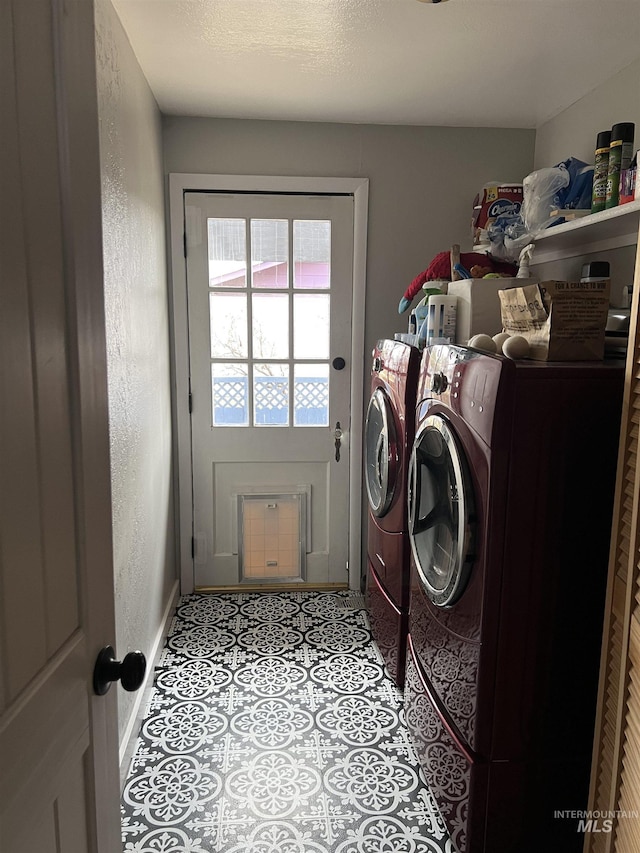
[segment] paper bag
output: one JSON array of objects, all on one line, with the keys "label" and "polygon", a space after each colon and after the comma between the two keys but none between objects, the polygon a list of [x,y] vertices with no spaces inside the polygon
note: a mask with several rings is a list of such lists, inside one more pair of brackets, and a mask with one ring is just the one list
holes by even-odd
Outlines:
[{"label": "paper bag", "polygon": [[521,335],[529,341],[530,349],[529,357],[536,360],[567,361],[600,360],[604,355],[605,330],[609,305],[610,279],[588,282],[548,281],[499,291],[503,329],[511,335]]}]

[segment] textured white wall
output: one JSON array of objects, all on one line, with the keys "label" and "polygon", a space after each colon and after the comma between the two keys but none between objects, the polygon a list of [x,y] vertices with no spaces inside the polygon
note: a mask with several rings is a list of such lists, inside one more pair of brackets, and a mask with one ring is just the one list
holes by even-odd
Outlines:
[{"label": "textured white wall", "polygon": [[[172,497],[170,379],[163,181],[160,113],[109,0],[100,0],[96,5],[97,59],[101,156],[106,322],[108,362],[117,642],[118,657],[137,647],[148,654],[159,630],[175,576],[174,522]],[[121,738],[129,720],[135,697],[119,689],[119,721]]]},{"label": "textured white wall", "polygon": [[537,129],[535,149],[534,169],[551,166],[572,156],[579,158],[588,163],[593,163],[597,135],[599,131],[610,129],[615,123],[631,121],[636,123],[635,148],[640,148],[640,57],[635,62],[599,86],[558,115]]}]

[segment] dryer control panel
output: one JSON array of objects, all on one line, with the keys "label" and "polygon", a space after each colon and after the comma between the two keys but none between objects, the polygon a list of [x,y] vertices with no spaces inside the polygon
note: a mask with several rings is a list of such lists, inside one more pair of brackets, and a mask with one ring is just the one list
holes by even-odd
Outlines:
[{"label": "dryer control panel", "polygon": [[470,348],[451,345],[437,345],[424,350],[418,392],[418,421],[423,418],[428,408],[437,400],[460,416],[489,445],[491,440],[498,388],[504,373],[513,366],[504,359]]}]

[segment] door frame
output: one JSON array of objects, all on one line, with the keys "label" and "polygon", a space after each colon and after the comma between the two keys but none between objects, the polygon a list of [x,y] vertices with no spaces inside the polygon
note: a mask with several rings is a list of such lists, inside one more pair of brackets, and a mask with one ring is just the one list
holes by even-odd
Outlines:
[{"label": "door frame", "polygon": [[349,588],[360,589],[362,453],[357,452],[362,443],[362,422],[358,414],[362,408],[364,375],[356,366],[360,363],[364,346],[364,326],[368,201],[369,180],[365,178],[345,178],[195,174],[172,172],[169,176],[169,205],[171,289],[170,311],[173,375],[174,461],[176,473],[175,500],[177,511],[178,550],[180,565],[181,594],[191,594],[194,590],[194,560],[192,552],[193,518],[190,415],[189,410],[189,365],[186,262],[184,248],[184,192],[217,191],[231,193],[287,193],[352,195],[354,199],[354,231],[351,362],[352,366],[351,385],[349,532]]}]

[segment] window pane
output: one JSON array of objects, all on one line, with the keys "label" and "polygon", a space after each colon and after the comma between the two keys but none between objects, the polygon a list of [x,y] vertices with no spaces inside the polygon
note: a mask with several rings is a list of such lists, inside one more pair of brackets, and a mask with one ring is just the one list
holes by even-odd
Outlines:
[{"label": "window pane", "polygon": [[329,364],[296,364],[294,368],[294,426],[329,426],[329,412],[328,408],[329,396]]},{"label": "window pane", "polygon": [[329,357],[329,312],[330,298],[329,294],[294,295],[294,358],[299,359],[303,358],[324,359]]},{"label": "window pane", "polygon": [[262,359],[279,358],[289,358],[289,297],[285,294],[254,294],[252,298],[253,354],[254,358]]},{"label": "window pane", "polygon": [[248,387],[247,364],[233,364],[217,363],[212,365],[212,426],[247,426],[249,421],[248,416]]},{"label": "window pane", "polygon": [[285,364],[265,364],[255,363],[253,369],[254,405],[254,425],[289,425],[289,366]]},{"label": "window pane", "polygon": [[209,293],[210,309],[211,356],[215,358],[246,358],[248,354],[247,335],[247,300],[245,294],[237,294],[213,292]]},{"label": "window pane", "polygon": [[209,285],[220,287],[246,287],[247,264],[246,259],[246,219],[236,219],[208,218],[209,265]]},{"label": "window pane", "polygon": [[298,289],[325,289],[330,287],[331,227],[331,220],[294,220],[293,229],[294,287]]},{"label": "window pane", "polygon": [[288,288],[288,220],[272,220],[252,219],[251,224],[252,280],[252,287],[257,288]]}]

